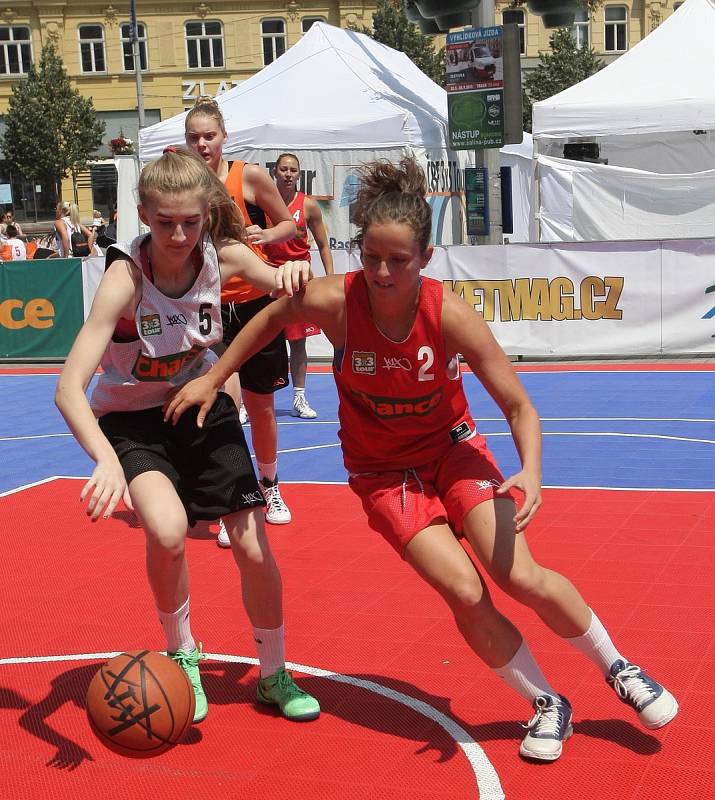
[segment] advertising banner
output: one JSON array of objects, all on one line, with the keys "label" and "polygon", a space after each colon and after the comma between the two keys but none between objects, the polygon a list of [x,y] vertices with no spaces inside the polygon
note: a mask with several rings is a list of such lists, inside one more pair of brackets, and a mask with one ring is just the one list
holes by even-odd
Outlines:
[{"label": "advertising banner", "polygon": [[[375,160],[386,160],[396,164],[406,155],[414,155],[425,173],[428,188],[427,201],[432,211],[432,243],[438,245],[463,244],[466,240],[464,205],[464,167],[474,163],[472,154],[460,153],[444,149],[400,148],[390,148],[375,150],[353,150],[295,151],[300,163],[301,175],[298,188],[313,197],[320,206],[331,250],[349,249],[357,231],[350,221],[350,210],[357,190],[359,170],[362,165]],[[241,155],[247,162],[256,163],[270,171],[283,150],[248,150]]]},{"label": "advertising banner", "polygon": [[503,29],[501,25],[485,28],[475,28],[448,34],[445,51],[446,57],[446,89],[448,93],[448,111],[450,146],[456,150],[500,147],[504,146],[504,82]]},{"label": "advertising banner", "polygon": [[83,291],[80,259],[51,259],[9,262],[3,262],[0,266],[0,358],[60,358],[66,356],[83,322]]},{"label": "advertising banner", "polygon": [[[472,305],[486,320],[506,353],[516,356],[623,356],[701,353],[715,355],[715,239],[696,240],[575,243],[436,248],[424,274],[442,281],[445,287]],[[307,339],[309,356],[331,357],[330,343],[321,335]],[[337,273],[360,268],[359,252],[353,251],[334,261]]]}]

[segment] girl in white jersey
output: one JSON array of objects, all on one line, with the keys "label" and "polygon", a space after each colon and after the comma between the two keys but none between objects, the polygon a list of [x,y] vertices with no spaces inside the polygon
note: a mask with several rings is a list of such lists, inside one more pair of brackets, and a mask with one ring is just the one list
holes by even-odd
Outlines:
[{"label": "girl in white jersey", "polygon": [[[517,628],[496,608],[481,572],[487,573],[502,590],[533,610],[554,633],[593,660],[621,700],[635,710],[642,725],[659,729],[675,717],[679,706],[670,692],[619,653],[600,620],[567,577],[540,565],[531,557],[525,529],[541,504],[541,439],[538,415],[505,355],[475,308],[420,273],[430,260],[431,210],[425,199],[426,180],[416,161],[406,157],[399,166],[382,161],[364,166],[351,217],[358,226],[363,270],[312,281],[301,294],[274,302],[247,324],[208,374],[182,388],[166,406],[165,418],[180,422],[194,404],[210,406],[221,382],[285,324],[314,320],[335,347],[334,373],[339,397],[340,437],[351,487],[361,499],[370,526],[392,544],[417,573],[445,599],[467,644],[494,672],[533,706],[534,712],[519,750],[523,758],[556,761],[573,730],[571,705],[546,679]],[[469,413],[459,375],[450,368],[459,353],[505,414],[522,463],[519,471],[504,481]],[[524,493],[521,507],[516,511],[511,489]],[[466,538],[476,558],[471,559],[457,539]],[[385,367],[397,361],[402,365],[395,373]]]},{"label": "girl in white jersey", "polygon": [[[189,523],[223,517],[229,530],[233,553],[240,570],[242,593],[257,644],[261,673],[257,693],[259,702],[277,705],[288,719],[316,719],[320,710],[317,701],[299,689],[285,670],[281,578],[265,535],[261,496],[235,406],[223,392],[210,411],[208,424],[202,431],[190,423],[176,427],[163,423],[162,406],[176,386],[207,371],[215,358],[208,347],[221,339],[220,285],[235,274],[273,294],[294,294],[311,275],[306,262],[290,262],[277,270],[264,264],[244,243],[243,222],[220,181],[197,156],[183,148],[168,148],[162,157],[142,170],[138,187],[140,217],[151,233],[109,250],[106,269],[89,315],[67,359],[57,387],[56,403],[79,443],[97,464],[81,493],[92,521],[110,516],[121,498],[136,511],[145,531],[147,572],[170,655],[187,672],[196,693],[195,722],[205,718],[208,708],[198,669],[202,654],[191,633],[185,539]],[[103,370],[89,403],[84,393],[101,360]]]}]

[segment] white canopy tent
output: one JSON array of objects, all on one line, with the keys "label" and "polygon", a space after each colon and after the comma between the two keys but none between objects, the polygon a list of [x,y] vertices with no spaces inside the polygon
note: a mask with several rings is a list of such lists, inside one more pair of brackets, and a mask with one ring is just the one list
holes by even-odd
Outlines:
[{"label": "white canopy tent", "polygon": [[608,158],[608,164],[662,173],[687,174],[715,168],[715,2],[711,0],[687,0],[680,8],[635,46],[599,72],[550,98],[533,104],[533,130],[536,151],[542,155],[562,157],[564,142],[588,139],[600,142],[601,158]]},{"label": "white canopy tent", "polygon": [[[280,58],[243,83],[216,98],[226,123],[228,139],[223,152],[228,157],[234,156],[270,167],[281,152],[290,151],[299,155],[304,176],[302,188],[320,201],[333,247],[348,247],[351,235],[347,214],[355,183],[354,168],[361,163],[381,157],[396,162],[403,154],[415,154],[425,169],[431,193],[435,243],[460,243],[465,238],[461,197],[457,192],[462,191],[462,170],[472,155],[448,150],[447,103],[446,92],[426,76],[406,55],[380,44],[366,36],[318,22]],[[139,156],[143,162],[159,157],[166,146],[183,142],[185,112],[140,131]]]},{"label": "white canopy tent", "polygon": [[[715,72],[715,0],[686,0],[683,6],[633,48],[599,72],[549,99],[533,104],[533,133],[537,180],[535,185],[539,240],[547,241],[690,238],[715,236],[715,92],[712,85]],[[562,159],[566,142],[597,142],[606,166]]]}]

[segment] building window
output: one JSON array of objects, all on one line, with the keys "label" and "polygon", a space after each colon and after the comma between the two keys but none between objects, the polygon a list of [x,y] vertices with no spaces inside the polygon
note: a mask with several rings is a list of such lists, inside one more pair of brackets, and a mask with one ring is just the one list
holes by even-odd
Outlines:
[{"label": "building window", "polygon": [[590,48],[590,23],[588,10],[579,10],[575,12],[575,21],[572,30],[572,34],[577,47],[588,49]]},{"label": "building window", "polygon": [[106,72],[105,52],[104,31],[102,25],[80,25],[78,31],[80,46],[80,56],[81,70],[83,73]]},{"label": "building window", "polygon": [[28,72],[32,62],[30,28],[23,26],[0,26],[0,75],[22,75]]},{"label": "building window", "polygon": [[185,24],[188,66],[191,69],[219,68],[224,66],[224,55],[222,23],[218,21],[192,21]]},{"label": "building window", "polygon": [[[125,71],[131,72],[135,72],[132,38],[131,23],[123,23],[120,28],[121,41],[123,54],[123,67]],[[137,23],[137,34],[139,53],[140,67],[141,71],[147,71],[147,42],[146,29],[144,23]]]},{"label": "building window", "polygon": [[605,52],[621,52],[627,50],[627,8],[624,6],[608,6],[604,9],[605,13]]},{"label": "building window", "polygon": [[307,33],[310,28],[317,22],[326,22],[326,19],[324,17],[314,16],[312,17],[303,17],[301,20],[301,24],[302,34]]},{"label": "building window", "polygon": [[286,50],[286,45],[285,22],[281,19],[262,20],[261,27],[264,66],[270,64],[282,55]]},{"label": "building window", "polygon": [[525,23],[525,14],[523,10],[509,9],[505,9],[502,13],[502,22],[504,25],[509,24],[516,24],[519,30],[520,54],[525,56],[526,52]]}]

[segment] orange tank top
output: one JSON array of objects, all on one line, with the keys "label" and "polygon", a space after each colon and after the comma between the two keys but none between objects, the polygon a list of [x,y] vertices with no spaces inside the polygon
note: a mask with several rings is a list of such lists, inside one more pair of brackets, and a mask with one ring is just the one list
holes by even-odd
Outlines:
[{"label": "orange tank top", "polygon": [[[225,304],[231,302],[242,303],[254,300],[266,294],[263,290],[257,288],[238,276],[234,276],[223,285],[221,293],[221,302]],[[243,194],[243,171],[246,162],[238,160],[232,163],[224,184],[228,192],[240,210],[247,227],[252,224]],[[246,243],[264,262],[269,263],[269,259],[259,244]]]}]

